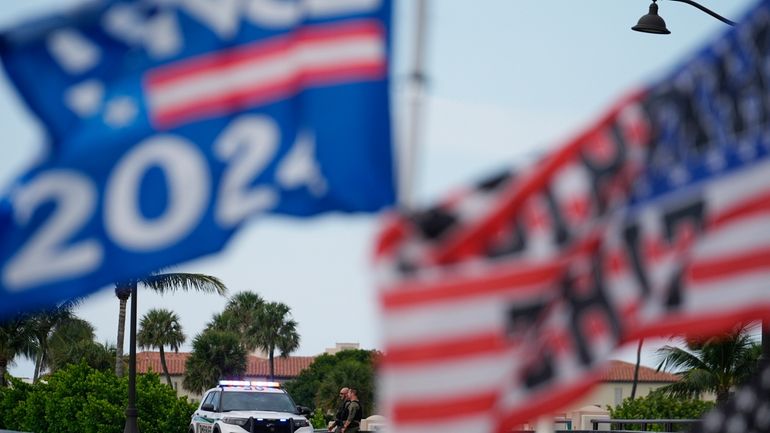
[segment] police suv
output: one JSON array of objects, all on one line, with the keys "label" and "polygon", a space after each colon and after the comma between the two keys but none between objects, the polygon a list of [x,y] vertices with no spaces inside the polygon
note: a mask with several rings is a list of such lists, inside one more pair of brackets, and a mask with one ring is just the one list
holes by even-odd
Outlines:
[{"label": "police suv", "polygon": [[219,382],[219,386],[211,389],[205,393],[200,405],[193,415],[188,433],[313,433],[313,427],[303,415],[309,414],[309,410],[301,406],[297,406],[288,394],[275,382],[267,382],[223,380]]}]

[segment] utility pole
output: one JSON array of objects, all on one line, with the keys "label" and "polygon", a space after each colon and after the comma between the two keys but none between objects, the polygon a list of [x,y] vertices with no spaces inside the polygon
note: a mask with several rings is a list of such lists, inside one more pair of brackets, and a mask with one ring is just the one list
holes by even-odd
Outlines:
[{"label": "utility pole", "polygon": [[416,12],[412,58],[410,70],[408,75],[407,96],[409,103],[409,115],[405,142],[400,148],[399,163],[399,206],[404,210],[411,210],[414,206],[414,198],[418,153],[422,140],[423,104],[426,81],[424,64],[426,43],[428,0],[414,0]]}]

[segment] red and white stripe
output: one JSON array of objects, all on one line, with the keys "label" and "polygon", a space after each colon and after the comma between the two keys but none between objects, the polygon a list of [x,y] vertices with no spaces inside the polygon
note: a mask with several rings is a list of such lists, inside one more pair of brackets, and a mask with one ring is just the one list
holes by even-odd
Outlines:
[{"label": "red and white stripe", "polygon": [[345,82],[382,79],[387,71],[386,35],[381,25],[371,19],[340,24],[328,24],[304,27],[293,33],[185,60],[149,71],[144,82],[151,120],[156,126],[165,128],[185,122],[244,109],[278,100],[294,94],[306,88],[337,84]]}]

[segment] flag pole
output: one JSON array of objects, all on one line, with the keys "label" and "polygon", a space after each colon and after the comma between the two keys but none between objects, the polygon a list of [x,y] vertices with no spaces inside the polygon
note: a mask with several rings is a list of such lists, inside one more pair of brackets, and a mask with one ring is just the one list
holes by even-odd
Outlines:
[{"label": "flag pole", "polygon": [[426,41],[428,0],[413,0],[416,16],[414,27],[413,49],[410,70],[408,74],[408,85],[407,90],[409,109],[408,128],[405,140],[400,152],[399,165],[400,182],[399,187],[399,206],[403,209],[407,210],[414,207],[414,199],[416,179],[418,152],[422,138],[423,104],[426,81],[424,64]]}]

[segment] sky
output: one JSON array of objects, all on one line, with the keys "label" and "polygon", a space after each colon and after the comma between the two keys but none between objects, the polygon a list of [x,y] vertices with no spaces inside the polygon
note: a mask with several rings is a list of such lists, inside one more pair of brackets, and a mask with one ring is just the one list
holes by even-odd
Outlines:
[{"label": "sky", "polygon": [[[659,9],[673,34],[663,36],[638,33],[629,29],[649,8],[650,0],[429,0],[425,67],[428,80],[424,102],[422,133],[415,155],[416,174],[411,188],[417,205],[427,205],[454,189],[507,166],[526,163],[531,156],[559,146],[598,118],[614,101],[636,88],[657,81],[698,48],[726,29],[726,25],[686,4],[662,0]],[[174,271],[206,273],[220,278],[232,293],[251,290],[268,300],[289,304],[302,341],[295,355],[317,355],[338,342],[359,343],[363,349],[380,349],[376,288],[370,264],[373,243],[381,223],[381,215],[348,215],[332,214],[308,220],[271,216],[257,218],[240,231],[222,253],[178,265]],[[0,73],[0,127],[5,141],[0,146],[0,189],[25,170],[44,149],[40,127],[21,103],[5,76]],[[404,126],[410,110],[406,102],[407,72],[412,56],[416,1],[395,0],[392,97],[397,146],[403,146]],[[222,311],[227,299],[212,295],[189,293],[159,295],[140,289],[137,300],[139,317],[152,308],[169,308],[178,314],[188,339],[181,349],[189,352],[193,340],[215,313]],[[94,324],[98,341],[116,343],[118,302],[109,286],[87,298],[75,313]],[[80,0],[0,1],[0,28],[8,28],[32,17],[77,4]],[[731,19],[737,20],[756,0],[704,1],[700,3]],[[642,364],[655,366],[654,350],[666,341],[646,341]],[[32,376],[33,364],[19,359],[10,372],[18,376]],[[633,362],[635,347],[619,351],[614,357]]]}]

